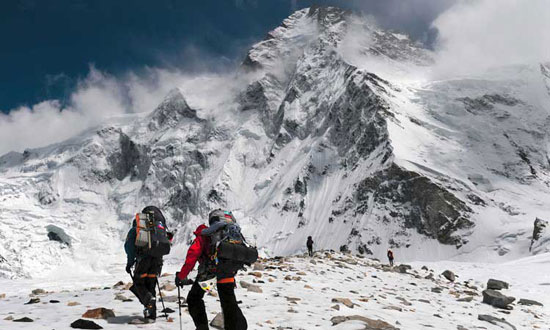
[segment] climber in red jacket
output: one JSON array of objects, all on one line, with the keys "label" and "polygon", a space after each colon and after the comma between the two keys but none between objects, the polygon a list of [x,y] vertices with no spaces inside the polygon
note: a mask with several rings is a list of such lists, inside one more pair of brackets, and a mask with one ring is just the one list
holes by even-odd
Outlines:
[{"label": "climber in red jacket", "polygon": [[[209,218],[209,228],[203,224],[197,227],[194,233],[196,237],[193,243],[188,250],[185,262],[180,271],[176,273],[176,277],[175,281],[177,286],[192,285],[187,297],[188,309],[197,330],[204,330],[209,329],[207,316],[203,298],[206,291],[201,288],[200,282],[211,280],[216,277],[217,283],[217,288],[224,318],[225,330],[247,330],[247,322],[238,305],[234,291],[236,270],[229,269],[223,270],[224,267],[214,267],[211,255],[211,237],[222,224],[220,220],[223,220],[230,213],[219,210],[215,210],[210,213]],[[195,280],[188,279],[187,277],[194,267],[197,261],[199,262],[198,273]],[[232,214],[231,219],[234,221]]]}]

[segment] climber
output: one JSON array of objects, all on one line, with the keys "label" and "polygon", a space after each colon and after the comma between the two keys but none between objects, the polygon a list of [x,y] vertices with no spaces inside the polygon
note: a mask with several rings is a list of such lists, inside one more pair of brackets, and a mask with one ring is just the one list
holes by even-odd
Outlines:
[{"label": "climber", "polygon": [[393,252],[390,248],[389,250],[388,248],[387,255],[389,262],[390,266],[392,266],[393,268],[394,262],[394,257]]},{"label": "climber", "polygon": [[306,244],[308,251],[309,256],[312,257],[313,255],[313,243],[314,243],[311,236],[308,236]]},{"label": "climber", "polygon": [[[134,293],[144,307],[144,316],[147,321],[154,321],[156,318],[156,293],[155,286],[163,264],[162,257],[169,253],[171,242],[173,235],[167,231],[166,221],[161,211],[156,206],[147,206],[141,212],[137,214],[132,223],[132,226],[128,233],[124,246],[127,257],[126,272],[132,276],[133,284],[129,290]],[[132,275],[132,266],[136,266]]]},{"label": "climber", "polygon": [[[217,289],[223,314],[225,330],[244,330],[248,328],[247,321],[237,303],[235,295],[235,276],[238,270],[256,261],[258,257],[257,250],[246,245],[244,239],[232,213],[218,209],[209,213],[209,227],[203,224],[199,225],[194,232],[195,238],[187,253],[186,260],[180,271],[176,273],[175,281],[177,286],[192,285],[187,297],[188,309],[197,330],[209,329],[207,316],[203,298],[210,285],[206,283],[215,279],[217,283]],[[195,280],[188,279],[187,277],[194,267],[197,261],[199,262],[198,273]]]}]

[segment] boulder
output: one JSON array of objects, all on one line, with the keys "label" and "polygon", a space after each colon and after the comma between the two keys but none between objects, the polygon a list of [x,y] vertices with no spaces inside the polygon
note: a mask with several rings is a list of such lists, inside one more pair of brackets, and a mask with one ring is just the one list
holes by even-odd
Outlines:
[{"label": "boulder", "polygon": [[172,291],[176,289],[177,287],[173,284],[169,283],[165,283],[165,284],[161,286],[161,290],[168,291]]},{"label": "boulder", "polygon": [[499,280],[493,279],[489,279],[487,283],[487,289],[498,290],[507,289],[509,288],[509,284],[506,282]]},{"label": "boulder", "polygon": [[6,294],[5,293],[1,293],[3,294],[0,294],[0,299],[2,299],[6,298]]},{"label": "boulder", "polygon": [[398,269],[399,273],[407,273],[407,271],[412,269],[413,268],[409,265],[404,264],[400,264],[397,269]]},{"label": "boulder", "polygon": [[372,330],[398,330],[398,329],[386,322],[381,320],[376,320],[370,319],[366,317],[357,315],[353,315],[349,316],[336,316],[331,318],[332,326],[337,325],[344,322],[351,321],[359,321],[364,322],[366,326],[365,329]]},{"label": "boulder", "polygon": [[241,287],[245,288],[250,292],[263,293],[262,289],[257,285],[248,283],[249,282],[241,281],[240,282]]},{"label": "boulder", "polygon": [[445,270],[441,275],[445,277],[448,280],[452,282],[454,282],[456,278],[456,276],[452,271],[448,270]]},{"label": "boulder", "polygon": [[349,308],[353,308],[355,304],[349,299],[347,298],[333,298],[331,301],[334,303],[339,303],[343,304]]},{"label": "boulder", "polygon": [[82,329],[102,329],[104,328],[92,321],[81,319],[79,319],[70,324],[71,328]]},{"label": "boulder", "polygon": [[108,309],[101,307],[102,308],[98,308],[87,310],[82,316],[83,318],[102,319],[109,319],[107,318],[115,317],[114,311],[110,309]]},{"label": "boulder", "polygon": [[549,222],[538,218],[535,219],[533,233],[529,251],[535,254],[546,252],[550,249],[550,231]]},{"label": "boulder", "polygon": [[506,325],[513,330],[517,330],[517,328],[511,324],[509,323],[504,319],[500,319],[490,315],[479,314],[481,315],[478,315],[478,320],[485,321],[490,323],[494,325],[500,326],[499,323],[505,324]]},{"label": "boulder", "polygon": [[31,304],[35,304],[40,302],[40,298],[32,298],[26,303],[24,304],[26,305]]},{"label": "boulder", "polygon": [[211,326],[214,328],[223,330],[224,328],[224,320],[223,315],[222,313],[218,313],[211,322],[210,325]]},{"label": "boulder", "polygon": [[32,289],[32,294],[35,295],[45,294],[47,292],[43,289],[34,289],[33,291]]},{"label": "boulder", "polygon": [[24,317],[22,318],[13,320],[13,322],[33,322],[35,321],[28,317]]},{"label": "boulder", "polygon": [[526,299],[520,299],[518,302],[518,304],[522,305],[531,306],[535,305],[538,306],[543,306],[543,304],[534,300]]},{"label": "boulder", "polygon": [[509,309],[511,307],[507,306],[515,300],[515,298],[513,297],[506,296],[497,291],[491,289],[487,289],[482,292],[483,294],[483,303],[485,303],[493,306],[499,308],[505,309]]}]

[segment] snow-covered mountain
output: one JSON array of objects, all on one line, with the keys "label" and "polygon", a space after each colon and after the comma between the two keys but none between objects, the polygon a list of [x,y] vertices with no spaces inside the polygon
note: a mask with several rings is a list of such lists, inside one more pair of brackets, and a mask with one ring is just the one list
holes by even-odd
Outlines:
[{"label": "snow-covered mountain", "polygon": [[529,254],[534,218],[550,219],[550,64],[536,64],[500,68],[470,76],[443,80],[429,78],[437,63],[432,53],[402,34],[376,28],[364,18],[336,8],[319,7],[297,11],[250,49],[239,71],[230,77],[202,77],[185,88],[175,87],[152,113],[114,118],[61,144],[0,156],[0,277],[48,276],[55,272],[101,272],[124,262],[122,243],[134,213],[149,204],[161,206],[168,218],[170,227],[178,229],[173,257],[183,257],[192,231],[212,208],[233,209],[247,236],[269,256],[302,252],[307,236],[312,236],[317,247],[381,256],[391,247],[400,260],[470,259],[479,260],[511,259]]}]

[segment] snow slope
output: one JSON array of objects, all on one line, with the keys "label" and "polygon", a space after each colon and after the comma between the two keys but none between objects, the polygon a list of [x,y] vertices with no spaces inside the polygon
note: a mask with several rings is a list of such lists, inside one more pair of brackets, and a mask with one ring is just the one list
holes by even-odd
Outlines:
[{"label": "snow slope", "polygon": [[549,152],[550,71],[546,64],[506,67],[472,76],[440,80],[430,79],[434,61],[431,53],[401,34],[377,29],[364,18],[333,7],[302,9],[289,17],[263,40],[252,47],[238,71],[230,76],[202,76],[171,91],[160,105],[150,113],[112,119],[61,144],[0,156],[0,276],[5,278],[28,277],[50,279],[69,270],[89,274],[105,274],[124,263],[122,243],[133,215],[147,204],[157,205],[165,211],[169,227],[177,230],[176,245],[170,258],[181,259],[196,227],[213,207],[232,209],[250,241],[258,245],[265,256],[288,255],[303,251],[306,237],[311,235],[319,247],[382,257],[390,247],[404,260],[452,260],[505,261],[528,255],[534,218],[550,219]]},{"label": "snow slope", "polygon": [[[240,306],[248,321],[249,329],[365,329],[365,322],[358,320],[347,321],[333,326],[336,317],[357,315],[385,322],[389,327],[379,329],[462,329],[482,328],[487,329],[513,329],[507,326],[502,327],[478,320],[478,315],[483,314],[503,318],[518,329],[548,329],[550,312],[548,295],[541,290],[550,283],[547,272],[542,271],[541,266],[548,268],[549,256],[536,256],[509,264],[493,265],[468,263],[434,263],[435,270],[422,270],[419,263],[405,274],[391,269],[375,260],[334,253],[318,252],[314,258],[300,256],[262,261],[255,269],[238,276],[237,300],[242,300]],[[141,315],[141,306],[129,291],[121,287],[112,287],[119,280],[125,280],[128,276],[118,269],[110,275],[85,278],[69,274],[47,283],[34,280],[17,280],[18,285],[5,285],[13,282],[0,281],[1,286],[7,293],[6,298],[0,300],[0,329],[21,329],[36,328],[65,329],[89,309],[103,307],[114,310],[115,317],[105,320],[92,320],[106,329],[126,329],[130,327],[160,329],[173,329],[179,326],[177,312],[170,315],[172,323],[161,318],[153,325],[129,326],[127,322]],[[526,306],[515,304],[513,310],[504,312],[482,303],[481,290],[489,278],[509,280],[512,289],[503,291],[506,295],[537,300],[546,306]],[[217,298],[206,295],[205,300],[210,322],[220,310]],[[177,311],[177,290],[164,290],[166,306]],[[454,284],[439,275],[444,267],[454,270],[459,277]],[[40,303],[27,305],[30,291],[37,288],[43,288],[48,293],[30,296],[40,298]],[[182,320],[184,330],[193,328],[191,318],[184,306]],[[19,323],[3,319],[10,316],[15,319],[26,317],[33,319],[34,323]],[[252,292],[242,287],[244,282],[258,286],[262,292]],[[160,284],[172,283],[173,274],[160,279]],[[165,267],[173,273],[179,265],[172,264]],[[115,299],[116,295],[135,300],[128,302]],[[533,275],[528,283],[523,279],[525,272]],[[334,302],[340,298],[349,299],[349,307],[343,302]],[[458,301],[471,296],[473,301]],[[424,279],[429,274],[434,275],[434,279]],[[441,293],[433,292],[436,287],[441,288]],[[77,302],[76,306],[68,306],[68,302]],[[186,295],[188,286],[181,291]],[[49,303],[56,299],[60,303]]]}]

